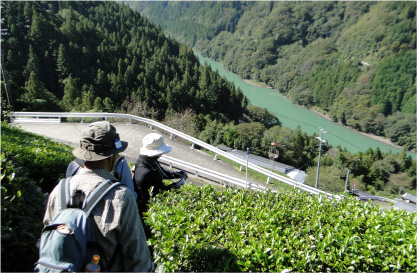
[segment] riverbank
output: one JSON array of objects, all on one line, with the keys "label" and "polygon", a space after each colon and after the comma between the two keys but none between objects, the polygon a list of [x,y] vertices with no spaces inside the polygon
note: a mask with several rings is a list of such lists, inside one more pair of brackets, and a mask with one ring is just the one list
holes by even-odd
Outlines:
[{"label": "riverbank", "polygon": [[[375,140],[399,149],[403,149],[403,147],[395,144],[389,139],[385,137],[374,135],[375,134],[365,133],[351,127],[345,125],[338,122],[337,123],[335,122],[326,114],[316,110],[307,108],[299,105],[295,105],[297,106],[305,109],[312,112],[317,115],[321,117],[339,125],[342,126],[347,129],[358,133],[367,137],[371,138]],[[252,80],[242,79],[244,82],[253,86],[272,89],[273,88],[263,83],[254,81]],[[279,92],[278,90],[274,90],[274,91]]]},{"label": "riverbank", "polygon": [[264,83],[251,80],[246,79],[242,79],[244,82],[253,86],[264,88],[272,89],[273,88]]},{"label": "riverbank", "polygon": [[[341,123],[337,122],[338,125],[345,127],[345,128],[353,131],[365,136],[381,142],[383,143],[399,149],[403,149],[403,147],[395,144],[389,139],[385,137],[379,136],[373,134],[367,133],[362,132],[358,130],[348,126]],[[336,123],[326,114],[320,112],[316,110],[304,108],[306,109],[321,117],[326,119],[332,122]]]},{"label": "riverbank", "polygon": [[[237,88],[240,88],[251,104],[260,107],[265,108],[280,119],[283,125],[293,130],[300,126],[302,131],[310,135],[320,133],[318,127],[323,127],[330,133],[325,136],[328,143],[335,147],[340,146],[353,154],[366,151],[371,147],[374,151],[377,147],[384,153],[392,152],[393,153],[401,153],[402,149],[383,138],[361,133],[351,128],[343,126],[320,115],[314,114],[311,111],[293,104],[290,100],[274,89],[269,87],[268,88],[262,87],[262,84],[251,80],[244,80],[239,76],[228,71],[219,63],[196,53],[201,63],[207,63],[211,66],[213,70],[217,70],[221,76],[234,83]],[[407,152],[414,160],[417,156],[415,152]],[[320,112],[324,112],[319,109]]]}]

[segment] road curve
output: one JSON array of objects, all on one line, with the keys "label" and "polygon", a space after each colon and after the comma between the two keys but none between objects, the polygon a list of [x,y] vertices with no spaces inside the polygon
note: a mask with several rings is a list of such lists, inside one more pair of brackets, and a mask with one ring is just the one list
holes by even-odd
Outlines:
[{"label": "road curve", "polygon": [[[134,163],[139,155],[139,150],[142,145],[142,138],[147,134],[153,132],[157,132],[163,135],[166,143],[174,148],[168,155],[175,158],[209,169],[240,179],[245,180],[245,172],[240,172],[235,169],[231,165],[220,160],[214,160],[213,157],[197,149],[191,149],[191,146],[179,139],[170,139],[170,135],[150,128],[142,125],[119,122],[112,124],[116,127],[121,139],[129,143],[128,147],[122,154],[127,158],[128,162]],[[12,123],[11,125],[22,129],[74,147],[78,147],[81,132],[89,123]],[[259,185],[266,186],[265,183],[249,178],[248,182]]]}]

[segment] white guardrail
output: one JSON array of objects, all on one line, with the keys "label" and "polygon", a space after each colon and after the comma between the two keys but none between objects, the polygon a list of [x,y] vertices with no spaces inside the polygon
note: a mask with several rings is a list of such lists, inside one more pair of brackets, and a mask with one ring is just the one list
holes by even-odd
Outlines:
[{"label": "white guardrail", "polygon": [[253,190],[262,191],[267,190],[267,188],[256,184],[248,183],[246,186],[246,181],[244,180],[229,176],[225,174],[214,171],[191,163],[174,158],[166,155],[162,155],[162,156],[159,160],[170,166],[171,168],[175,165],[185,169],[194,171],[196,176],[198,177],[203,174],[213,179],[217,179],[217,182],[223,182],[228,185],[232,184],[241,188],[248,188]]},{"label": "white guardrail", "polygon": [[[174,135],[192,143],[192,146],[197,145],[215,153],[216,155],[220,155],[241,165],[246,166],[246,161],[232,155],[202,141],[153,120],[128,114],[110,113],[86,113],[64,112],[11,112],[15,122],[50,122],[56,123],[60,122],[61,118],[101,118],[108,119],[106,118],[128,119],[130,124],[132,120],[148,124],[151,128],[156,127],[171,134],[171,139]],[[313,194],[323,195],[331,198],[340,199],[340,196],[331,194],[321,190],[303,184],[294,180],[275,173],[253,164],[249,162],[247,168],[252,169],[269,177],[290,185]],[[215,176],[220,174],[206,169],[204,170],[200,169],[201,172],[210,173]],[[231,178],[222,174],[220,179],[230,182]],[[251,188],[255,188],[254,184],[250,184]],[[241,186],[245,187],[245,182]],[[235,181],[234,184],[241,182]],[[172,157],[170,161],[174,161]],[[257,186],[260,190],[261,186]],[[33,120],[31,121],[28,117],[29,117]],[[237,180],[234,177],[233,180]],[[176,159],[177,162],[180,162]]]}]

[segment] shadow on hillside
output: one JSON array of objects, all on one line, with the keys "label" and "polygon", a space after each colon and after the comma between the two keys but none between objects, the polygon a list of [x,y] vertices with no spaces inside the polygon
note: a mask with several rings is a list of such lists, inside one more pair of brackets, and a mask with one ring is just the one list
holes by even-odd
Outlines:
[{"label": "shadow on hillside", "polygon": [[237,263],[237,257],[233,253],[226,249],[211,246],[207,247],[201,248],[196,248],[188,258],[188,260],[191,266],[186,270],[193,272],[241,272],[241,271]]}]

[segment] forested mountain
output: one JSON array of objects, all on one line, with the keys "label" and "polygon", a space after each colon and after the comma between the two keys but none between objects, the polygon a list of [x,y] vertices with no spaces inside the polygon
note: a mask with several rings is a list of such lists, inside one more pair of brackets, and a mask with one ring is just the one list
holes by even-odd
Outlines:
[{"label": "forested mountain", "polygon": [[139,11],[151,21],[161,25],[165,32],[175,38],[186,43],[204,55],[221,62],[226,68],[244,78],[264,82],[288,96],[295,103],[327,112],[334,120],[364,132],[387,136],[397,143],[411,149],[415,148],[416,78],[416,2],[357,1],[299,2],[278,1],[266,2],[262,1],[176,2],[128,2],[131,6]]},{"label": "forested mountain", "polygon": [[220,120],[225,122],[236,121],[242,114],[247,102],[241,91],[235,89],[234,85],[222,78],[209,67],[201,66],[190,48],[164,36],[162,29],[151,24],[147,19],[128,7],[114,2],[54,1],[37,2],[33,1],[2,1],[2,29],[8,29],[3,35],[3,67],[7,72],[11,93],[14,103],[14,110],[73,111],[87,111],[130,112],[138,108],[155,118],[162,119],[169,115],[190,109],[198,115]]},{"label": "forested mountain", "polygon": [[[313,178],[316,172],[318,153],[315,135],[309,136],[299,128],[295,130],[280,126],[280,120],[265,109],[249,105],[242,92],[205,65],[201,65],[191,49],[164,35],[164,31],[123,3],[108,1],[2,1],[2,55],[2,64],[10,89],[15,111],[102,111],[127,113],[157,119],[174,128],[214,145],[222,144],[235,149],[245,150],[252,146],[254,154],[267,157],[271,142],[279,143],[280,162],[305,170]],[[361,48],[365,46],[360,38],[361,29],[353,31],[361,20],[373,21],[378,7],[380,18],[396,21],[395,13],[402,14],[405,8],[414,5],[408,1],[396,4],[377,2],[313,2],[157,2],[151,5],[145,2],[133,2],[149,12],[155,4],[161,8],[153,15],[167,18],[166,24],[195,37],[191,44],[206,54],[227,63],[228,67],[236,72],[248,70],[248,77],[287,88],[278,88],[293,98],[306,98],[306,105],[325,103],[330,111],[341,111],[348,125],[353,121],[395,136],[409,148],[415,146],[415,116],[407,105],[404,98],[415,93],[411,88],[415,83],[415,70],[409,71],[415,56],[413,38],[401,34],[403,43],[391,44],[398,35],[385,29],[381,33],[378,46],[366,54]],[[415,162],[404,151],[398,155],[370,150],[354,155],[337,147],[323,147],[321,179],[329,182],[332,191],[339,192],[346,180],[346,168],[350,169],[353,183],[363,189],[397,195],[399,188],[410,190],[416,187]],[[271,29],[281,16],[271,16],[287,8],[286,13],[290,18],[303,11],[306,27],[313,34],[304,39],[296,20],[284,36],[285,23]],[[2,110],[7,109],[5,91],[2,87]],[[408,87],[400,96],[391,88]],[[392,96],[375,96],[377,88]],[[411,8],[406,15],[412,21],[416,19]],[[357,44],[350,41],[349,36],[359,36]],[[324,90],[341,92],[326,96]],[[182,23],[174,22],[188,12]],[[334,30],[331,24],[335,19],[339,25]],[[362,60],[372,65],[358,65]],[[381,98],[386,99],[387,103],[379,104]],[[393,108],[395,97],[399,104]],[[8,116],[2,112],[2,121]]]}]

